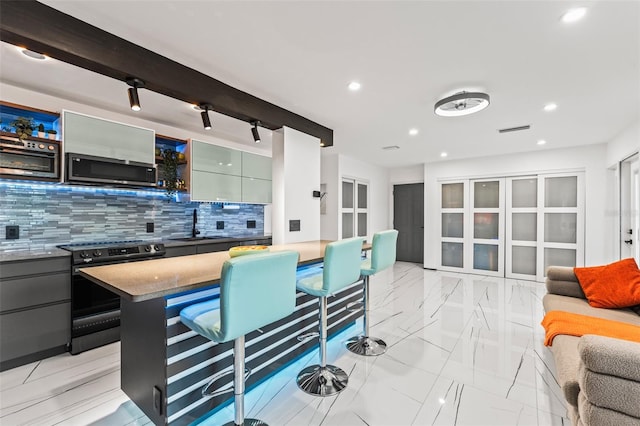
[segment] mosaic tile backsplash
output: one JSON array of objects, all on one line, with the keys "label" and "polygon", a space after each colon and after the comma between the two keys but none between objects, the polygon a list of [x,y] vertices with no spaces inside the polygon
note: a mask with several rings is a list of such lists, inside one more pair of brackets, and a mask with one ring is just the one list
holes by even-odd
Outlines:
[{"label": "mosaic tile backsplash", "polygon": [[[31,249],[49,249],[61,244],[87,242],[132,240],[155,241],[191,236],[193,211],[197,211],[198,222],[196,226],[202,236],[262,236],[264,232],[264,205],[181,202],[169,201],[162,191],[122,189],[43,184],[37,184],[0,180],[0,251]],[[20,238],[16,240],[6,240],[5,225],[19,225]],[[150,222],[154,222],[154,233],[147,233],[145,225]],[[217,229],[217,221],[224,221],[224,230]],[[255,221],[255,228],[247,228],[247,221]]]}]

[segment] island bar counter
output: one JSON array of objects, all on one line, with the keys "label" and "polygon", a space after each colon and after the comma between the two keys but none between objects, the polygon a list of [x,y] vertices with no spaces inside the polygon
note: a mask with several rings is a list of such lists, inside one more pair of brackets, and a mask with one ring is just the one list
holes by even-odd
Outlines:
[{"label": "island bar counter", "polygon": [[[222,371],[230,370],[233,364],[232,343],[216,344],[192,331],[181,323],[179,317],[180,310],[191,304],[218,298],[220,277],[223,263],[230,258],[228,252],[216,252],[163,259],[81,268],[80,274],[121,296],[121,388],[155,424],[191,424],[232,399],[232,374],[225,375],[216,381],[215,389],[231,389],[228,393],[212,397],[202,397],[201,390],[210,379]],[[317,348],[317,338],[298,341],[298,335],[318,331],[318,299],[297,291],[296,309],[293,314],[245,337],[247,366],[252,372],[246,382],[248,389],[275,373],[306,352]],[[349,326],[362,315],[362,311],[348,311],[346,306],[362,299],[362,280],[328,298],[328,315],[329,337]],[[294,250],[299,253],[298,276],[319,272],[325,248],[330,241],[312,241],[300,243],[270,246],[270,251]],[[370,244],[363,244],[363,250],[371,249]]]}]

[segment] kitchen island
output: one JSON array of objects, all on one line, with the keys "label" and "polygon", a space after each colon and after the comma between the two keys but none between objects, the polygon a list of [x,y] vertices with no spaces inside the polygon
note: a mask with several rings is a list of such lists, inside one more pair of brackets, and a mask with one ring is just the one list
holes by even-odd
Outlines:
[{"label": "kitchen island", "polygon": [[[201,389],[214,375],[233,368],[233,342],[219,344],[212,342],[189,329],[180,322],[179,312],[188,305],[219,297],[219,281],[223,263],[229,258],[228,252],[218,252],[172,258],[84,268],[79,273],[121,296],[121,388],[155,424],[190,424],[232,400],[232,391],[215,397],[201,396]],[[318,299],[298,291],[294,313],[285,318],[246,336],[246,351],[247,367],[253,371],[246,383],[248,389],[275,373],[306,352],[317,348],[317,339],[299,341],[297,336],[318,330]],[[346,306],[361,299],[362,281],[358,282],[328,298],[328,316],[329,336],[334,335],[350,325],[362,315],[361,311],[352,312],[345,310]],[[299,253],[298,277],[320,272],[325,248],[330,241],[314,241],[301,243],[270,246],[271,251],[293,250]],[[231,389],[233,374],[227,374],[218,379],[216,389]],[[365,244],[363,250],[369,249],[371,245]]]}]

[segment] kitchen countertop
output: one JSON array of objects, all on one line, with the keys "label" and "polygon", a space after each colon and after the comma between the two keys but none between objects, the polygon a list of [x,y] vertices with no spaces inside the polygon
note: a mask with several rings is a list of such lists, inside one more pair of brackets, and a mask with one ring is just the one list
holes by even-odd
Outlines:
[{"label": "kitchen countertop", "polygon": [[[214,284],[220,280],[223,263],[230,258],[227,251],[150,260],[142,262],[136,262],[81,268],[80,274],[127,299],[136,302],[165,296],[199,288]],[[299,265],[309,264],[323,260],[325,247],[332,241],[321,240],[307,242],[270,246],[270,252],[289,250],[294,250],[300,254]],[[362,249],[367,250],[371,248],[371,244],[365,243]]]},{"label": "kitchen countertop", "polygon": [[[72,255],[69,251],[61,249],[55,247],[46,249],[41,247],[39,248],[30,248],[26,247],[17,249],[0,251],[0,263],[7,262],[29,260],[40,258],[69,257]],[[187,241],[169,239],[148,241],[149,244],[158,243],[162,243],[167,247],[177,247],[194,245],[249,241],[254,240],[261,240],[271,238],[271,235],[254,235],[250,236],[213,238],[202,238],[197,240]]]}]

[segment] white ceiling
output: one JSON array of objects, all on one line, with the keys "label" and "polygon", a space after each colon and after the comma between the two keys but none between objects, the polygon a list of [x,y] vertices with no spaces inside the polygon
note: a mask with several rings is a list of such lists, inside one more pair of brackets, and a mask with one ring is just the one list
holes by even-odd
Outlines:
[{"label": "white ceiling", "polygon": [[[396,167],[442,160],[439,153],[446,151],[449,159],[556,148],[607,142],[640,117],[640,1],[475,1],[234,1],[66,1],[46,0],[46,4],[335,130],[333,147],[322,151],[337,152],[383,166]],[[1,80],[122,113],[128,109],[125,84],[55,61],[37,66],[13,53],[10,57],[3,46]],[[199,117],[178,101],[141,90],[142,116],[163,123],[202,131]],[[491,95],[491,106],[482,112],[464,117],[440,117],[433,114],[433,105],[441,97],[464,88],[482,89]],[[248,124],[225,117],[214,117],[214,125],[220,133],[252,144]],[[566,9],[583,5],[589,9],[584,20],[567,26],[559,19]],[[497,129],[530,124],[532,130],[498,135]],[[346,86],[354,79],[363,84],[360,92],[350,92]],[[543,112],[543,106],[550,101],[559,104],[555,112]],[[382,151],[388,145],[398,145],[400,150]],[[420,130],[417,136],[407,134],[412,126]],[[548,143],[541,148],[535,142],[544,138]]]}]

